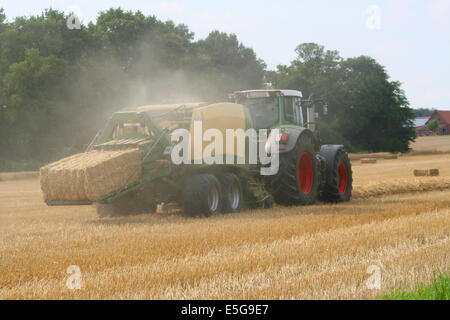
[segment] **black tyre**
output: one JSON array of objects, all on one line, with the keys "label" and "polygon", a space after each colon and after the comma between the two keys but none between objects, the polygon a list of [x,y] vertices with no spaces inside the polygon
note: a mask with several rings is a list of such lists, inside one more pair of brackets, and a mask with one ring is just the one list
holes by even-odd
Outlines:
[{"label": "black tyre", "polygon": [[310,137],[306,136],[302,136],[298,141],[294,150],[288,153],[280,155],[279,172],[272,178],[271,187],[274,199],[277,204],[290,206],[295,205],[310,205],[315,203],[318,199],[319,177],[319,168],[318,161],[315,155],[315,150],[314,145]]},{"label": "black tyre", "polygon": [[132,194],[123,197],[110,204],[103,204],[97,203],[96,211],[99,217],[108,217],[129,216],[148,213],[155,213],[157,209],[157,203],[153,201],[144,199],[139,196]]},{"label": "black tyre", "polygon": [[201,174],[188,178],[185,183],[183,195],[183,199],[184,213],[189,216],[210,216],[217,213],[220,213],[222,209],[221,186],[219,180],[214,175],[206,174]]},{"label": "black tyre", "polygon": [[223,213],[237,213],[241,211],[242,204],[243,198],[242,191],[242,187],[239,178],[235,174],[231,173],[224,173],[217,176],[221,186],[222,210]]},{"label": "black tyre", "polygon": [[323,201],[336,203],[341,202],[349,201],[352,194],[352,167],[347,153],[344,150],[340,149],[335,153],[334,157],[329,155],[326,159],[326,171],[327,173],[326,182],[321,191],[320,198]]}]

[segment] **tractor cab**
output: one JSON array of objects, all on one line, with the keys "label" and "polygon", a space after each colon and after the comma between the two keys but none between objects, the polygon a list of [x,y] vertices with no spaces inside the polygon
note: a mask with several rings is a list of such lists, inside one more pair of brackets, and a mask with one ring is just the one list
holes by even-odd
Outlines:
[{"label": "tractor cab", "polygon": [[306,100],[302,100],[302,92],[295,90],[251,90],[247,91],[234,92],[234,96],[235,102],[244,105],[249,114],[255,129],[269,129],[282,126],[297,126],[308,128],[314,131],[314,114],[313,106]]}]

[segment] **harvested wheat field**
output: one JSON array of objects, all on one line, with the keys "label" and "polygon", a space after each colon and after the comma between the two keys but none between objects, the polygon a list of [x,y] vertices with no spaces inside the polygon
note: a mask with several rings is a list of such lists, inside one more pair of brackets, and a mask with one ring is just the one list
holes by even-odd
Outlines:
[{"label": "harvested wheat field", "polygon": [[[450,158],[444,155],[403,156],[397,160],[380,160],[371,165],[354,164],[355,199],[348,203],[336,205],[321,204],[304,207],[277,207],[271,210],[259,210],[203,219],[187,219],[176,213],[101,219],[97,218],[94,207],[47,207],[43,202],[38,180],[0,181],[0,299],[290,299],[365,299],[376,298],[392,289],[411,289],[417,283],[426,283],[433,278],[433,271],[450,269]],[[69,290],[66,285],[69,275],[66,271],[70,265],[80,266],[81,274],[81,290]],[[381,288],[368,289],[365,282],[372,276],[366,272],[371,265],[380,269]],[[412,170],[421,168],[440,168],[440,177],[421,177],[418,186]]]},{"label": "harvested wheat field", "polygon": [[416,140],[411,146],[413,152],[420,153],[443,153],[445,152],[450,153],[450,135],[445,136],[440,136],[418,137]]}]

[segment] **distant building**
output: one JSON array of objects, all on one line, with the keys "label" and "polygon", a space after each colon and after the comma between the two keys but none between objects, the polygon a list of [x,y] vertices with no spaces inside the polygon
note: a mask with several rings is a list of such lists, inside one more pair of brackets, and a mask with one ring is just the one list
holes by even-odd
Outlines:
[{"label": "distant building", "polygon": [[436,110],[431,116],[427,122],[426,121],[425,127],[430,121],[435,120],[437,120],[439,124],[438,129],[437,128],[433,134],[440,135],[448,135],[450,132],[450,111],[444,111]]},{"label": "distant building", "polygon": [[417,136],[424,136],[433,134],[429,131],[426,125],[426,124],[430,118],[431,117],[418,117],[413,120],[414,124],[414,129],[416,132]]}]

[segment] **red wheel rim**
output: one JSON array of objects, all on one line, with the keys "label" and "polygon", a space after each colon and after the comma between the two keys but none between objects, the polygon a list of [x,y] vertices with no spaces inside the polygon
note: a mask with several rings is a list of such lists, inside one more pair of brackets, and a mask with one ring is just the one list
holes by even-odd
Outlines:
[{"label": "red wheel rim", "polygon": [[303,153],[300,159],[298,167],[298,175],[300,187],[302,191],[304,194],[308,194],[311,192],[313,184],[314,178],[314,172],[312,160],[309,154],[310,153],[304,152],[306,153]]},{"label": "red wheel rim", "polygon": [[344,195],[347,189],[348,181],[347,168],[344,162],[340,162],[338,170],[339,172],[339,192]]}]

